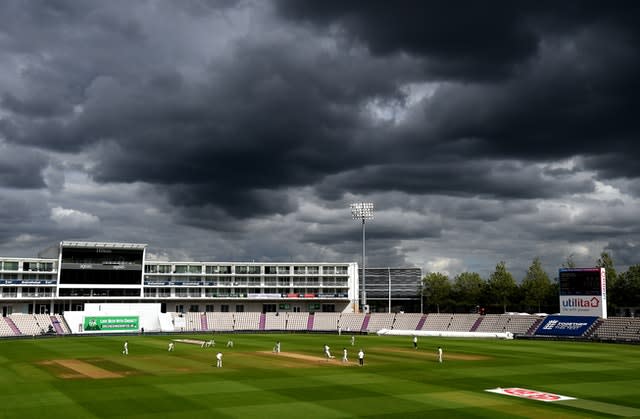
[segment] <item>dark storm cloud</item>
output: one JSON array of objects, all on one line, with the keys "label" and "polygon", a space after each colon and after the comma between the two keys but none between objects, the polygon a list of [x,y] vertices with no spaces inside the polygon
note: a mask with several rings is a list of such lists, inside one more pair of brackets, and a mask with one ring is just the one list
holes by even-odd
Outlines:
[{"label": "dark storm cloud", "polygon": [[[599,240],[604,243],[638,233],[623,224],[631,222],[628,196],[614,196],[609,207],[600,194],[616,181],[625,193],[638,192],[638,127],[634,110],[640,70],[636,3],[498,1],[489,3],[429,1],[214,1],[195,0],[186,2],[64,1],[38,2],[11,1],[0,4],[0,104],[0,139],[7,144],[0,155],[0,187],[43,189],[51,195],[43,217],[56,217],[58,224],[42,234],[59,234],[67,223],[75,222],[77,236],[88,236],[104,227],[104,234],[122,234],[124,219],[138,226],[142,218],[164,225],[170,219],[177,223],[163,228],[164,239],[201,234],[198,247],[215,235],[226,255],[316,255],[330,247],[332,256],[357,251],[359,235],[347,226],[349,200],[375,200],[380,216],[373,225],[371,255],[378,261],[406,261],[409,253],[428,258],[449,245],[455,257],[484,248],[528,250],[528,243],[509,244],[507,240]],[[345,208],[347,221],[333,222],[339,207]],[[10,220],[20,208],[13,203],[2,217]],[[134,208],[140,219],[122,216]],[[569,202],[575,196],[599,197]],[[452,237],[464,244],[444,243]],[[468,241],[468,233],[483,238]]]},{"label": "dark storm cloud", "polygon": [[[500,2],[482,3],[431,1],[403,2],[399,5],[386,2],[294,1],[277,1],[283,15],[294,20],[314,22],[321,29],[336,24],[356,41],[368,46],[374,54],[386,56],[404,52],[423,60],[426,79],[440,78],[470,82],[465,84],[452,83],[439,89],[424,107],[424,114],[416,116],[423,142],[425,131],[438,139],[438,146],[475,156],[502,156],[526,159],[567,157],[576,154],[598,154],[613,148],[638,157],[638,148],[629,143],[639,135],[633,112],[636,93],[639,89],[640,55],[638,48],[639,7],[631,1],[608,5],[601,2]],[[430,67],[433,60],[449,62],[452,67],[442,73]],[[494,81],[482,82],[485,67],[492,67]]]},{"label": "dark storm cloud", "polygon": [[0,140],[0,187],[16,188],[23,189],[35,189],[44,187],[43,170],[48,165],[48,160],[42,153],[25,148],[10,146],[4,146]]},{"label": "dark storm cloud", "polygon": [[486,198],[517,199],[551,198],[576,193],[594,192],[594,183],[590,180],[574,179],[564,173],[547,172],[537,167],[515,162],[477,161],[442,161],[419,165],[386,165],[378,167],[370,167],[357,174],[346,174],[330,178],[317,189],[328,199],[337,198],[333,193],[343,190],[357,190],[366,193],[385,191],[402,191],[411,194],[440,194],[456,196],[481,196]]},{"label": "dark storm cloud", "polygon": [[485,79],[502,78],[512,73],[518,64],[534,54],[537,48],[537,36],[526,24],[516,2],[502,1],[488,3],[461,1],[405,1],[393,4],[386,1],[343,1],[283,0],[277,2],[284,17],[313,22],[323,27],[337,22],[355,41],[364,43],[374,55],[386,55],[404,53],[429,58],[424,65],[433,75],[446,78]]}]

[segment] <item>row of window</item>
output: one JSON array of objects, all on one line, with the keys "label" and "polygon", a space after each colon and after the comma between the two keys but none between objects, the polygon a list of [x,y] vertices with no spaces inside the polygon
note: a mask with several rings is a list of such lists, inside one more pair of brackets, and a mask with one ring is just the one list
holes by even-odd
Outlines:
[{"label": "row of window", "polygon": [[263,289],[259,288],[234,289],[224,288],[144,288],[144,297],[161,298],[178,297],[201,298],[246,298],[250,294],[271,294],[280,296],[286,298],[311,298],[315,297],[332,298],[347,298],[349,290],[336,288],[332,289],[323,289],[322,291],[316,288],[297,288],[285,290],[272,288],[267,288]]},{"label": "row of window", "polygon": [[[26,262],[22,262],[22,271],[43,272],[54,272],[54,264],[51,262]],[[20,271],[20,261],[0,261],[0,271]]]},{"label": "row of window", "polygon": [[[204,269],[204,273],[209,274],[238,274],[259,275],[263,274],[268,275],[288,275],[292,273],[295,275],[348,275],[348,266],[286,266],[242,265],[211,265],[191,264],[147,264],[145,267],[145,273],[184,274],[192,273],[195,274],[202,274]],[[0,261],[0,271],[17,271],[48,272],[54,272],[54,262],[22,262],[22,270],[19,261]]]},{"label": "row of window", "polygon": [[51,297],[55,297],[55,289],[52,287],[0,287],[0,296],[6,298],[18,298],[19,294],[21,298],[27,297],[32,298]]},{"label": "row of window", "polygon": [[185,284],[186,283],[225,286],[301,286],[305,285],[316,286],[339,286],[344,287],[348,286],[348,277],[308,277],[304,278],[286,277],[194,277],[169,277],[145,275],[145,284],[152,283],[164,283],[169,282]]},{"label": "row of window", "polygon": [[[144,297],[162,298],[179,297],[202,298],[246,298],[250,294],[271,294],[289,298],[307,298],[318,297],[329,298],[333,297],[345,299],[348,295],[348,290],[339,288],[322,289],[314,288],[297,288],[289,289],[267,288],[243,288],[239,289],[233,288],[144,288]],[[59,290],[60,297],[140,297],[140,289],[69,288],[63,288]],[[0,287],[0,298],[50,298],[55,297],[55,289],[48,287]]]},{"label": "row of window", "polygon": [[347,266],[278,266],[248,265],[211,265],[189,264],[179,265],[163,264],[153,265],[145,264],[145,273],[163,273],[168,274],[172,273],[181,274],[202,274],[204,269],[204,273],[209,274],[234,274],[259,275],[263,274],[268,275],[289,275],[293,271],[293,275],[319,275],[321,271],[325,275],[347,275],[349,270]]}]

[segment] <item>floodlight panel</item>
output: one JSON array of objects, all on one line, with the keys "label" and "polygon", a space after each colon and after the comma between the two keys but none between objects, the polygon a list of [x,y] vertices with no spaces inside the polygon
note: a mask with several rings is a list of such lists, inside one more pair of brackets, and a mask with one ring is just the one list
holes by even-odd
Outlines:
[{"label": "floodlight panel", "polygon": [[352,215],[354,219],[369,219],[373,218],[374,208],[374,204],[370,202],[360,202],[351,204]]}]

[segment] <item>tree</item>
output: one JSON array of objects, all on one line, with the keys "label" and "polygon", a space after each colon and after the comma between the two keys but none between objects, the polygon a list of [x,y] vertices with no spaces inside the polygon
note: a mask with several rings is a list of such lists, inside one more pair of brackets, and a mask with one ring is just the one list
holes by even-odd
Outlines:
[{"label": "tree", "polygon": [[462,305],[466,311],[470,309],[470,308],[475,307],[479,304],[486,284],[478,273],[472,272],[465,272],[456,276],[454,280],[453,290],[456,300],[457,305]]},{"label": "tree", "polygon": [[451,293],[451,285],[448,276],[441,273],[433,272],[426,275],[423,280],[423,294],[427,299],[428,304],[435,304],[438,314],[440,311],[440,305],[448,301]]},{"label": "tree", "polygon": [[552,285],[547,274],[542,267],[540,260],[537,256],[528,269],[527,273],[521,285],[523,291],[525,304],[529,306],[534,305],[538,307],[538,312],[540,312],[542,303],[547,299],[552,289]]},{"label": "tree", "polygon": [[566,259],[566,260],[562,265],[563,268],[575,268],[576,266],[576,265],[573,259],[573,254],[570,254]]},{"label": "tree", "polygon": [[640,294],[640,265],[631,265],[627,271],[617,276],[614,286],[608,287],[617,297],[613,302],[617,308],[623,308],[630,311],[627,313],[620,313],[624,315],[634,315],[633,310],[639,305],[638,297]]},{"label": "tree", "polygon": [[518,288],[511,273],[506,270],[506,266],[504,261],[502,261],[497,264],[494,272],[490,276],[487,282],[489,292],[495,302],[503,305],[503,312],[506,312],[507,303],[508,303],[514,292]]},{"label": "tree", "polygon": [[606,277],[607,281],[611,281],[613,284],[617,278],[617,273],[615,269],[613,260],[610,255],[606,252],[602,252],[597,262],[596,267],[605,267]]},{"label": "tree", "polygon": [[608,307],[615,309],[616,305],[618,304],[615,302],[619,300],[625,296],[621,295],[616,295],[618,288],[616,283],[617,281],[617,273],[615,269],[613,260],[611,256],[606,252],[602,252],[599,258],[596,263],[596,267],[601,267],[605,268],[605,272],[607,284],[607,303]]}]

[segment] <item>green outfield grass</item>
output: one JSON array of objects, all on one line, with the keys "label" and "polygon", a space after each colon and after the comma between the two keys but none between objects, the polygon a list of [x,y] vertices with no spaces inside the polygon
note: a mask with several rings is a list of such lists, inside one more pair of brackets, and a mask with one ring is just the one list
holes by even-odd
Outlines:
[{"label": "green outfield grass", "polygon": [[[215,335],[216,348],[203,349],[196,345],[177,342],[175,352],[166,352],[171,339],[210,339],[211,335],[129,336],[129,356],[121,354],[124,337],[77,337],[0,340],[0,418],[155,418],[343,418],[354,417],[387,418],[545,418],[640,417],[640,346],[574,342],[516,340],[512,341],[421,338],[419,350],[412,349],[411,337],[356,336],[356,346],[350,345],[350,336],[299,334],[261,334]],[[499,387],[517,387],[571,396],[576,400],[545,402],[518,398],[484,391]],[[327,342],[337,359],[326,362],[322,356],[322,347]],[[359,347],[366,351],[365,367],[358,367],[356,354]],[[215,368],[215,354],[219,349],[224,355],[224,368]],[[340,361],[343,346],[349,349],[350,364],[344,366]],[[283,354],[274,355],[271,351],[277,339],[281,341]],[[436,362],[437,346],[444,348],[445,363]],[[228,339],[234,339],[234,348],[223,347]]]}]

